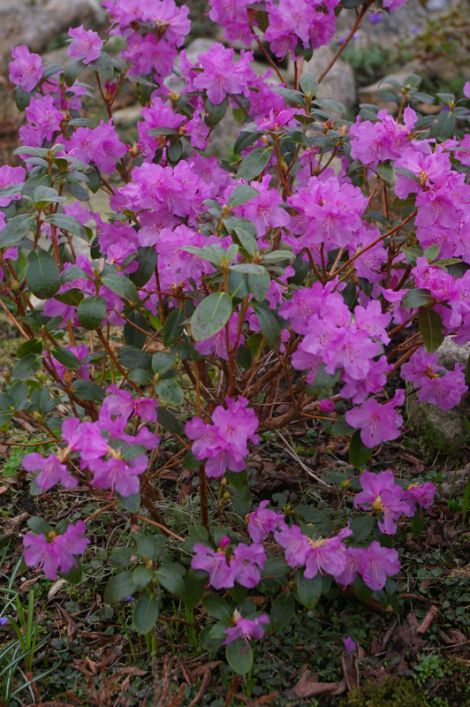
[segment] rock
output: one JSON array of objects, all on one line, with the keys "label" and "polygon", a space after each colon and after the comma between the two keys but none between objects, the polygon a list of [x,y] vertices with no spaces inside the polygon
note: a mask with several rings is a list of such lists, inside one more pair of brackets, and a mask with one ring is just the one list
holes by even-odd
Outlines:
[{"label": "rock", "polygon": [[[461,456],[465,446],[470,443],[470,393],[467,393],[458,406],[448,411],[444,411],[434,405],[418,403],[416,395],[410,396],[407,401],[407,415],[409,424],[420,436],[428,449],[444,451],[447,455]],[[451,371],[457,363],[465,368],[470,354],[470,344],[458,345],[450,336],[446,338],[438,351],[440,364]]]},{"label": "rock", "polygon": [[126,128],[132,127],[136,125],[141,115],[142,107],[141,105],[132,105],[125,108],[120,109],[113,112],[113,121],[116,126]]},{"label": "rock", "polygon": [[359,88],[359,99],[360,103],[372,103],[378,105],[382,108],[394,111],[397,109],[396,103],[382,99],[381,95],[384,91],[391,90],[392,86],[386,84],[388,79],[394,80],[403,85],[407,78],[412,74],[419,74],[423,69],[422,65],[417,61],[412,61],[403,66],[401,70],[389,74],[378,81],[365,87]]},{"label": "rock", "polygon": [[[344,104],[346,108],[352,108],[356,101],[356,89],[354,72],[351,66],[340,58],[334,65],[320,85],[317,96],[321,98],[332,98],[340,101]],[[334,51],[328,46],[318,48],[314,51],[312,59],[304,63],[303,70],[303,75],[310,74],[316,81],[322,73],[327,67],[334,57]]]}]

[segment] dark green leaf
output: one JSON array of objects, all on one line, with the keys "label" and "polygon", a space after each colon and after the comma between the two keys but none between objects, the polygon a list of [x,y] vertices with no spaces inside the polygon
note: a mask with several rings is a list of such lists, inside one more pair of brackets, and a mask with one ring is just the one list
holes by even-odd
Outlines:
[{"label": "dark green leaf", "polygon": [[182,433],[182,426],[174,415],[169,410],[165,408],[159,407],[157,410],[157,415],[158,423],[165,429],[173,434],[177,434],[177,435]]},{"label": "dark green leaf", "polygon": [[259,303],[255,303],[254,308],[262,333],[267,342],[270,346],[275,348],[279,346],[280,334],[280,325],[278,320],[269,307],[264,304]]},{"label": "dark green leaf", "polygon": [[258,196],[259,192],[251,186],[245,184],[237,187],[232,194],[228,202],[228,207],[234,207],[239,206],[245,203]]},{"label": "dark green leaf", "polygon": [[232,312],[232,299],[224,292],[218,292],[210,295],[203,300],[196,309],[191,318],[191,328],[193,337],[197,341],[202,341],[218,333],[226,324]]},{"label": "dark green leaf", "polygon": [[284,629],[290,626],[295,613],[295,602],[291,593],[281,593],[273,600],[270,614],[271,620],[274,625],[277,629]]},{"label": "dark green leaf", "polygon": [[239,167],[237,174],[238,178],[243,178],[250,182],[261,174],[269,162],[272,152],[272,148],[257,148],[250,153],[242,162]]},{"label": "dark green leaf", "polygon": [[57,292],[60,287],[60,271],[52,255],[42,250],[31,252],[28,258],[28,265],[26,275],[26,282],[31,291],[40,299],[46,299],[53,296]]},{"label": "dark green leaf", "polygon": [[75,396],[80,400],[100,403],[104,398],[104,392],[97,384],[91,381],[83,380],[76,380],[72,386],[72,390]]},{"label": "dark green leaf", "polygon": [[134,302],[138,301],[138,293],[135,284],[126,277],[122,275],[112,274],[103,276],[102,281],[103,285],[124,299]]},{"label": "dark green leaf", "polygon": [[243,675],[247,673],[251,670],[253,663],[253,653],[250,645],[242,639],[237,639],[226,646],[226,658],[229,665],[236,674]]},{"label": "dark green leaf", "polygon": [[360,431],[356,430],[352,437],[349,448],[349,459],[351,464],[358,469],[364,469],[367,465],[368,462],[371,457],[373,450],[366,447],[363,443],[360,436]]},{"label": "dark green leaf", "polygon": [[409,290],[403,298],[401,302],[402,306],[409,309],[422,307],[433,303],[433,298],[429,290],[421,288],[415,288]]},{"label": "dark green leaf", "polygon": [[158,399],[161,403],[177,407],[181,406],[184,400],[184,395],[183,390],[175,378],[166,378],[159,381],[156,385],[156,391]]},{"label": "dark green leaf", "polygon": [[441,317],[438,312],[431,309],[423,309],[425,310],[420,310],[418,318],[419,328],[423,341],[426,351],[433,352],[437,350],[444,340],[444,331]]},{"label": "dark green leaf", "polygon": [[80,324],[86,329],[91,330],[99,328],[106,314],[106,301],[101,297],[96,296],[83,299],[78,308],[77,313]]},{"label": "dark green leaf", "polygon": [[297,595],[300,603],[308,609],[313,609],[320,599],[322,592],[322,579],[320,574],[318,574],[312,579],[305,578],[304,573],[304,568],[297,570],[296,579],[296,583]]},{"label": "dark green leaf", "polygon": [[107,603],[116,603],[132,595],[135,589],[131,571],[126,571],[116,575],[109,580],[104,591],[104,601]]},{"label": "dark green leaf", "polygon": [[185,571],[183,567],[175,563],[169,563],[159,567],[156,574],[161,585],[171,593],[178,594],[184,590],[184,583],[183,578]]},{"label": "dark green leaf", "polygon": [[22,214],[8,220],[5,227],[0,232],[0,248],[6,248],[17,244],[32,231],[34,224],[34,220],[33,216]]},{"label": "dark green leaf", "polygon": [[159,608],[159,604],[157,598],[150,594],[145,594],[135,603],[133,614],[133,620],[134,626],[137,632],[142,635],[148,634],[154,627],[158,618]]}]

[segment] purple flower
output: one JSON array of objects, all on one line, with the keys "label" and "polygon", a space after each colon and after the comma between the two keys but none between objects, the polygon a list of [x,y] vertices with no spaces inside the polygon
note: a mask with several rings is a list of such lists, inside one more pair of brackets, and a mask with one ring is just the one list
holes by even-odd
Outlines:
[{"label": "purple flower", "polygon": [[62,122],[64,116],[62,112],[56,108],[54,98],[51,96],[47,95],[33,98],[30,102],[25,112],[28,123],[24,125],[20,128],[20,135],[24,144],[35,146],[40,146],[45,140],[50,141],[56,133],[60,131]]},{"label": "purple flower", "polygon": [[186,424],[185,431],[189,438],[193,440],[192,451],[195,457],[201,461],[206,459],[205,470],[207,476],[211,478],[219,478],[227,469],[231,471],[242,471],[245,467],[245,459],[249,452],[248,443],[257,444],[259,437],[255,434],[258,427],[258,421],[254,411],[248,408],[248,402],[243,396],[236,399],[226,398],[226,408],[218,405],[212,415],[212,424],[205,423],[199,418],[194,418]]},{"label": "purple flower", "polygon": [[374,511],[383,514],[383,519],[378,524],[379,529],[385,534],[391,535],[397,532],[397,520],[401,514],[408,516],[413,515],[408,504],[405,499],[404,489],[395,482],[394,476],[392,470],[387,470],[376,474],[366,471],[362,473],[359,480],[362,491],[355,496],[354,503],[355,507]]},{"label": "purple flower", "polygon": [[348,653],[354,653],[357,649],[358,648],[357,643],[349,636],[347,636],[342,639],[343,641],[344,650]]},{"label": "purple flower", "polygon": [[307,536],[303,534],[300,527],[295,524],[291,526],[284,525],[278,530],[274,532],[274,536],[277,543],[284,549],[285,559],[289,566],[294,567],[301,567],[305,565],[306,559],[311,547]]},{"label": "purple flower", "polygon": [[345,528],[337,535],[331,538],[309,539],[309,548],[306,555],[305,564],[305,570],[304,574],[306,578],[313,578],[319,573],[324,573],[336,577],[340,575],[344,572],[346,565],[346,549],[343,543],[343,539],[353,533],[349,528]]},{"label": "purple flower", "polygon": [[240,638],[247,642],[253,639],[258,640],[264,637],[264,630],[263,626],[270,623],[269,616],[266,614],[257,615],[254,619],[245,619],[236,609],[234,612],[232,621],[234,625],[225,629],[226,638],[224,643],[228,644],[233,642]]},{"label": "purple flower", "polygon": [[68,154],[88,164],[92,162],[103,172],[107,174],[114,171],[117,163],[127,152],[127,148],[125,144],[120,141],[116,128],[112,124],[101,121],[99,125],[93,129],[82,127],[77,129],[73,134],[67,144],[67,148]]},{"label": "purple flower", "polygon": [[60,482],[67,489],[75,488],[78,484],[77,480],[70,474],[67,467],[56,455],[52,455],[45,457],[37,453],[30,453],[25,456],[23,460],[23,466],[26,471],[33,472],[38,472],[35,477],[35,482],[41,491],[47,491]]},{"label": "purple flower", "polygon": [[41,57],[37,54],[30,52],[27,46],[21,45],[13,49],[12,54],[13,60],[9,65],[9,74],[11,82],[23,90],[28,93],[32,91],[38,83],[42,77],[43,71],[43,67]]},{"label": "purple flower", "polygon": [[248,85],[253,75],[250,63],[252,59],[252,54],[248,52],[242,52],[238,61],[235,61],[235,53],[233,49],[226,48],[220,43],[213,45],[208,52],[199,55],[197,60],[203,71],[197,74],[193,81],[194,87],[198,89],[206,89],[209,100],[215,104],[221,104],[229,94],[247,94]]},{"label": "purple flower", "polygon": [[421,506],[422,508],[427,509],[432,505],[437,490],[435,485],[431,482],[426,482],[422,484],[411,484],[405,491],[405,498],[411,505],[414,513],[417,505]]},{"label": "purple flower", "polygon": [[464,85],[463,92],[464,96],[469,99],[470,99],[470,81],[467,81]]},{"label": "purple flower", "polygon": [[85,30],[83,26],[68,29],[68,35],[72,40],[66,52],[70,58],[77,60],[82,60],[86,66],[100,57],[103,43],[98,34],[92,30]]},{"label": "purple flower", "polygon": [[378,403],[374,398],[369,398],[366,402],[347,412],[345,416],[347,422],[352,426],[361,430],[360,435],[362,441],[366,447],[372,448],[384,442],[395,439],[400,436],[400,428],[403,423],[403,417],[397,412],[395,408],[403,404],[405,395],[403,390],[401,389],[395,392],[394,398],[387,403],[383,404]]},{"label": "purple flower", "polygon": [[138,493],[140,487],[140,483],[138,477],[146,470],[148,462],[146,455],[140,455],[128,461],[124,461],[117,452],[116,453],[106,460],[99,460],[95,461],[92,467],[93,478],[91,483],[95,488],[108,489],[115,491],[123,497],[127,497]]},{"label": "purple flower", "polygon": [[258,508],[250,513],[247,518],[248,532],[254,543],[259,543],[266,539],[268,535],[279,527],[283,520],[283,514],[268,508],[269,500],[262,500],[259,505]]},{"label": "purple flower", "polygon": [[215,551],[208,547],[198,543],[194,547],[194,553],[191,563],[193,569],[203,570],[209,574],[208,584],[215,589],[230,588],[234,587],[235,577],[235,569],[232,561],[229,561],[226,556],[224,547],[220,547]]},{"label": "purple flower", "polygon": [[24,556],[26,564],[30,567],[38,567],[43,568],[46,577],[52,580],[56,579],[58,572],[65,574],[75,565],[75,556],[82,555],[90,541],[85,536],[85,522],[78,521],[74,524],[69,524],[64,534],[58,535],[51,531],[47,537],[43,534],[26,533],[24,537]]},{"label": "purple flower", "polygon": [[233,566],[235,574],[235,580],[243,586],[251,589],[259,584],[261,577],[261,571],[266,560],[266,555],[262,545],[254,543],[251,546],[241,543],[233,550]]},{"label": "purple flower", "polygon": [[433,404],[444,410],[448,410],[458,405],[468,389],[465,380],[463,366],[456,364],[453,371],[449,371],[438,364],[438,353],[427,353],[422,349],[418,349],[407,362],[401,366],[401,373],[404,379],[414,383],[418,389],[418,398],[420,402]]},{"label": "purple flower", "polygon": [[[4,189],[11,186],[23,184],[26,174],[25,170],[21,167],[12,167],[8,165],[4,165],[0,167],[0,189]],[[9,196],[0,196],[0,208],[5,208],[11,203],[21,198],[21,194],[20,193]]]},{"label": "purple flower", "polygon": [[388,577],[396,575],[400,569],[400,563],[398,554],[395,549],[383,547],[377,541],[373,541],[367,548],[358,548],[357,552],[359,559],[359,571],[365,584],[370,588],[376,591],[383,589],[386,583]]}]

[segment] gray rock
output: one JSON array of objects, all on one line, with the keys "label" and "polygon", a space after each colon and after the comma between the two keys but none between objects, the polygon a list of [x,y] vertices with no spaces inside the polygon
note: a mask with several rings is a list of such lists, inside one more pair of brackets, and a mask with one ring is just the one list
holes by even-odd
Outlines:
[{"label": "gray rock", "polygon": [[[346,108],[350,108],[356,103],[356,88],[354,72],[351,66],[340,58],[333,66],[321,83],[319,89],[317,96],[321,98],[332,98],[340,101],[344,104]],[[324,46],[314,51],[312,59],[304,64],[303,69],[303,75],[310,75],[317,80],[333,59],[334,53],[332,49],[328,46]]]},{"label": "gray rock", "polygon": [[360,103],[373,103],[389,110],[393,111],[397,108],[396,103],[383,100],[381,96],[383,92],[392,88],[391,86],[386,83],[388,78],[403,84],[411,74],[420,74],[423,70],[423,66],[417,61],[407,62],[399,71],[388,74],[378,81],[364,87],[360,88],[358,92]]}]

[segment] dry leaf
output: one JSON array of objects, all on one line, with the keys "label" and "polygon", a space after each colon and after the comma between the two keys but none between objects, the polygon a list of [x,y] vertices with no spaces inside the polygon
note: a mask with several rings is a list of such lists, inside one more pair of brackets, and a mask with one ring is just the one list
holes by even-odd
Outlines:
[{"label": "dry leaf", "polygon": [[295,696],[302,699],[324,694],[337,695],[343,694],[346,690],[346,685],[345,681],[332,683],[318,682],[315,677],[309,670],[305,670],[302,674],[297,684],[292,691]]}]

